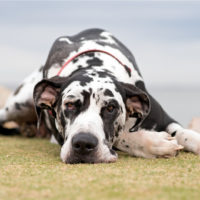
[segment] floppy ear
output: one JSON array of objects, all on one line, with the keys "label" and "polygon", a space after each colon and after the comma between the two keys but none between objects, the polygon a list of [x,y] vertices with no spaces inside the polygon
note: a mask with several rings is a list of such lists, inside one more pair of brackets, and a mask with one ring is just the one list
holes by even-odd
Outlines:
[{"label": "floppy ear", "polygon": [[63,83],[66,82],[67,79],[63,77],[58,77],[56,76],[50,79],[44,79],[38,83],[37,84],[34,89],[33,93],[33,97],[37,115],[38,117],[38,122],[37,126],[38,128],[39,134],[42,134],[47,131],[44,121],[44,111],[45,109],[49,111],[49,113],[51,113],[53,117],[56,117],[56,114],[53,108],[54,108],[56,102],[59,96],[61,89]]},{"label": "floppy ear", "polygon": [[145,92],[133,85],[129,84],[122,83],[125,93],[125,101],[127,112],[127,117],[132,117],[137,119],[135,125],[128,131],[132,132],[138,129],[138,128],[144,120],[148,115],[150,111],[150,100],[148,96]]},{"label": "floppy ear", "polygon": [[61,92],[61,87],[64,82],[66,82],[66,78],[62,77],[58,77],[56,76],[50,79],[44,79],[37,84],[34,89],[33,96],[34,101],[38,118],[39,118],[41,110],[43,109],[47,109],[52,111],[52,109],[55,104],[55,103],[59,96],[60,90]]},{"label": "floppy ear", "polygon": [[36,108],[51,109],[54,104],[57,98],[58,94],[60,91],[60,86],[55,84],[55,83],[47,79],[45,79],[41,81],[35,86],[33,94],[33,98],[35,103]]}]

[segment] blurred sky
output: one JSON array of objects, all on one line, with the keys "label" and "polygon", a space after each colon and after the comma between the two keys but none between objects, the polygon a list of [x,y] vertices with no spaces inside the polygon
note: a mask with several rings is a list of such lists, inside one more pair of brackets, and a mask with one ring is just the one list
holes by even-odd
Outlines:
[{"label": "blurred sky", "polygon": [[16,86],[32,71],[45,63],[50,47],[56,38],[62,35],[73,35],[84,29],[96,27],[105,29],[110,31],[128,47],[133,53],[145,80],[149,87],[158,86],[183,86],[200,87],[200,2],[194,1],[124,1],[74,1],[62,2],[42,1],[30,2],[8,2],[10,1],[0,2],[0,83],[9,86]]}]

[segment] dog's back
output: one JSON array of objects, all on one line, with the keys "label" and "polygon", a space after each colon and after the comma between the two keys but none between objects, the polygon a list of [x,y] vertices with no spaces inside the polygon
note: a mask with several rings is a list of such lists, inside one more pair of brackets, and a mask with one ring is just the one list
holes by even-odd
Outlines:
[{"label": "dog's back", "polygon": [[[90,63],[91,61],[94,67],[95,63],[103,69],[104,66],[105,70],[111,70],[119,80],[133,84],[139,80],[142,80],[142,77],[135,61],[134,57],[130,51],[117,39],[110,33],[104,30],[100,29],[88,29],[76,35],[72,36],[63,36],[58,38],[54,43],[51,49],[45,65],[43,70],[44,78],[50,78],[56,75],[64,63],[78,54],[90,50],[98,50],[106,52],[109,52],[112,56],[105,54],[107,53],[98,52],[88,53],[88,59],[82,57],[84,56],[79,56],[70,63],[68,65],[62,73],[61,76],[68,76],[76,70],[82,67],[86,67],[91,66]],[[124,75],[123,68],[117,60],[123,63],[127,76],[123,77]],[[95,57],[95,60],[91,60],[91,57]],[[132,70],[129,73],[129,67]],[[113,63],[114,59],[117,62]],[[88,63],[88,65],[85,65],[85,62]],[[115,66],[115,68],[111,67]]]}]

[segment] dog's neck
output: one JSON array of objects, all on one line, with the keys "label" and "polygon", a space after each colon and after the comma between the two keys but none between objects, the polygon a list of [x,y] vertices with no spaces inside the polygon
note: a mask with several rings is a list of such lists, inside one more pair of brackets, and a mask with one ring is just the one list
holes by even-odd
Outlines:
[{"label": "dog's neck", "polygon": [[[96,49],[92,49],[84,51],[83,51],[76,54],[72,57],[67,60],[62,66],[59,71],[57,75],[59,76],[62,72],[69,64],[71,62],[77,61],[78,60],[80,56],[87,55],[87,57],[89,53],[89,56],[94,56],[94,53],[98,52],[100,54],[105,54],[110,56],[117,61],[130,73],[131,73],[131,68],[130,68],[121,62],[116,56],[112,54],[107,51]],[[95,64],[98,64],[99,67],[99,64],[94,62],[93,63],[95,67]]]}]

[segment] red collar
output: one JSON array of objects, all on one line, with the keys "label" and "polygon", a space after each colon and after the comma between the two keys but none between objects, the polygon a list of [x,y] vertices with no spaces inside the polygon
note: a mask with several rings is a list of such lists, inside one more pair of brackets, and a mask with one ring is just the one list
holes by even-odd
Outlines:
[{"label": "red collar", "polygon": [[89,49],[91,50],[87,50],[79,53],[68,59],[62,66],[57,74],[57,76],[59,76],[66,66],[72,61],[79,56],[89,52],[99,52],[104,53],[112,57],[116,60],[124,67],[126,68],[124,69],[128,69],[131,73],[131,69],[124,64],[116,57],[110,53],[106,51],[102,50],[94,49]]}]

